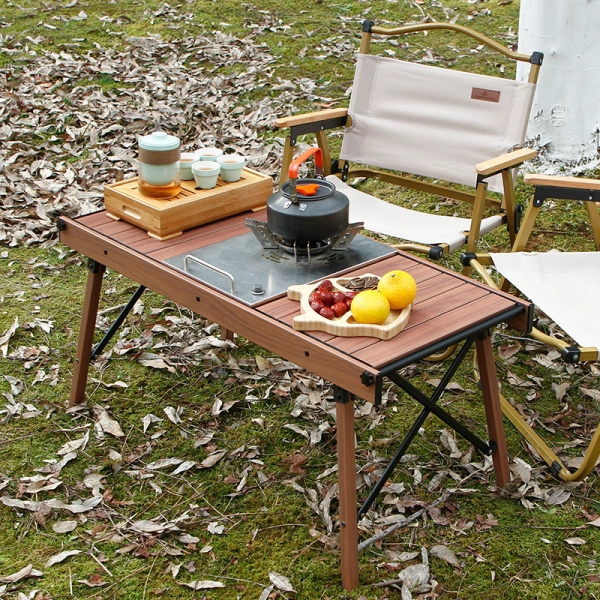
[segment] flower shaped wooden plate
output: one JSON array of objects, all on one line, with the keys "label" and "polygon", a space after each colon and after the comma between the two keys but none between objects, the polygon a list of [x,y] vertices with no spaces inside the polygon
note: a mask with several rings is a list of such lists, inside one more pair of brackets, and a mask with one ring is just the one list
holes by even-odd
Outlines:
[{"label": "flower shaped wooden plate", "polygon": [[[386,320],[381,324],[371,324],[359,323],[354,319],[349,311],[340,317],[328,319],[315,312],[309,305],[309,295],[318,288],[318,283],[290,286],[287,291],[288,298],[300,302],[301,314],[293,319],[293,328],[300,331],[322,331],[338,336],[350,337],[355,336],[366,336],[373,337],[383,340],[388,340],[400,333],[407,326],[413,304],[403,309],[397,310],[391,310]],[[341,282],[348,284],[348,278],[342,278],[329,279],[333,285],[332,291],[350,292],[358,290],[354,285],[352,289],[343,286]],[[378,276],[367,274],[362,277],[366,280],[378,280]],[[358,278],[354,278],[352,283],[356,284]]]}]

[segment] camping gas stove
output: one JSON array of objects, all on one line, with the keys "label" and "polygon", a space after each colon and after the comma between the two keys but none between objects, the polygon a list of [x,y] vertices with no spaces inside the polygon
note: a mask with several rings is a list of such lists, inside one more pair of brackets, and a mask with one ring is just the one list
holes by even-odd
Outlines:
[{"label": "camping gas stove", "polygon": [[227,294],[240,301],[251,306],[262,304],[276,297],[285,295],[290,285],[311,283],[367,264],[380,258],[394,254],[395,250],[389,246],[357,233],[352,227],[334,240],[306,244],[298,243],[290,244],[267,235],[269,231],[259,227],[259,234],[251,222],[246,224],[253,230],[246,234],[178,255],[164,261],[189,276]]},{"label": "camping gas stove", "polygon": [[299,240],[285,237],[276,234],[270,230],[267,223],[253,219],[247,217],[246,224],[252,231],[264,249],[269,250],[278,248],[290,254],[293,254],[296,262],[310,262],[312,257],[317,255],[329,249],[336,251],[345,251],[354,238],[364,226],[363,222],[350,224],[345,230],[338,234],[328,238],[307,240]]}]

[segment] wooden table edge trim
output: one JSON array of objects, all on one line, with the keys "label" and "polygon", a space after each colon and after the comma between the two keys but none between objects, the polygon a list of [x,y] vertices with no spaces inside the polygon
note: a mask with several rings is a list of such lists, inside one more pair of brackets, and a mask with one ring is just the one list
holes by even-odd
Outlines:
[{"label": "wooden table edge trim", "polygon": [[[64,227],[60,233],[61,242],[100,264],[113,269],[136,282],[212,321],[273,352],[365,400],[374,403],[376,396],[378,371],[368,365],[291,327],[204,285],[200,282],[174,269],[121,244],[69,218],[63,218]],[[268,336],[260,327],[268,321],[270,325]],[[294,338],[293,343],[287,343],[281,338],[290,336]],[[368,385],[364,384],[365,375],[369,375],[372,383]],[[285,337],[278,334],[285,331]]]}]

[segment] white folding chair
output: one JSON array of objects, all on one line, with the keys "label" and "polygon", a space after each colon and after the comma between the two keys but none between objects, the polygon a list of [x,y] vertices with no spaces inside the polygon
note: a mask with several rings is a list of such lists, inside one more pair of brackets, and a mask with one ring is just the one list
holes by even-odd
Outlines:
[{"label": "white folding chair", "polygon": [[[599,361],[600,336],[600,216],[598,206],[600,202],[600,180],[569,177],[526,175],[523,180],[536,188],[526,212],[512,251],[508,253],[474,254],[463,253],[463,264],[470,266],[490,285],[497,286],[486,268],[493,265],[504,278],[498,286],[507,291],[511,285],[530,300],[564,332],[565,336],[557,337],[532,327],[532,337],[559,350],[564,362]],[[552,250],[547,252],[527,252],[527,244],[542,206],[549,199],[558,201],[555,210],[563,210],[565,201],[583,201],[589,219],[591,236],[596,251],[582,252],[564,252]],[[600,454],[600,428],[597,428],[578,469],[572,473],[550,447],[501,394],[502,411],[505,415],[546,462],[556,476],[569,481],[582,480],[592,471]]]},{"label": "white folding chair", "polygon": [[[365,229],[402,240],[396,247],[425,253],[435,259],[466,245],[468,251],[474,251],[477,238],[505,222],[512,242],[516,233],[517,212],[513,190],[516,169],[522,162],[535,156],[535,151],[522,148],[542,57],[540,53],[525,55],[514,52],[473,30],[456,24],[431,23],[387,29],[365,20],[349,109],[333,109],[278,119],[277,126],[289,128],[281,172],[287,174],[298,136],[314,132],[325,157],[326,170],[331,165],[328,179],[350,198],[350,221],[365,223]],[[531,63],[529,82],[525,82],[406,61],[369,53],[372,35],[399,36],[443,28],[468,36],[511,59]],[[349,184],[358,178],[370,178],[472,204],[468,217],[443,216],[401,207],[377,198]],[[345,127],[339,160],[332,161],[326,131],[339,126]],[[503,192],[501,199],[488,194],[488,190]],[[485,206],[492,213],[484,219]]]}]

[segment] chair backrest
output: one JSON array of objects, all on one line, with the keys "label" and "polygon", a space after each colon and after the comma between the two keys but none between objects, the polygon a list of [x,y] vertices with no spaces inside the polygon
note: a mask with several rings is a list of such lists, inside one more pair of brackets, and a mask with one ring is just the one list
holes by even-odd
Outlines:
[{"label": "chair backrest", "polygon": [[[352,125],[345,132],[340,157],[355,162],[438,179],[453,183],[475,186],[477,178],[475,165],[508,152],[524,142],[535,86],[535,84],[458,71],[368,54],[359,54],[349,110]],[[490,189],[502,190],[500,181],[490,185]]]},{"label": "chair backrest", "polygon": [[[474,187],[477,181],[476,164],[497,157],[523,145],[535,90],[535,83],[514,80],[405,61],[393,58],[368,54],[369,45],[363,43],[358,59],[349,109],[351,124],[345,132],[340,157],[345,160]],[[512,58],[530,61],[530,57],[513,53],[467,28],[448,25],[448,29],[455,29],[489,43],[495,49]],[[428,24],[389,30],[372,26],[370,32],[389,35],[427,29]],[[488,188],[502,191],[502,183],[499,176]],[[442,28],[440,23],[428,27]]]}]

